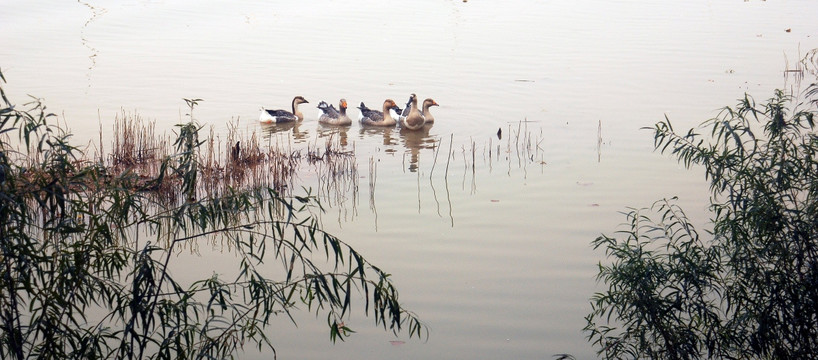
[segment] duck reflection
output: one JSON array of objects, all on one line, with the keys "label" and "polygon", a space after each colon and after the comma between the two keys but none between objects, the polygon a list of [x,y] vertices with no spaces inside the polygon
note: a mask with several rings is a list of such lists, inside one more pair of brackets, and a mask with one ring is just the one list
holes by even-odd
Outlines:
[{"label": "duck reflection", "polygon": [[306,141],[309,137],[309,131],[302,131],[300,128],[301,122],[289,122],[287,123],[260,123],[264,140],[267,140],[279,134],[284,134],[291,133],[294,143],[301,143]]},{"label": "duck reflection", "polygon": [[348,144],[348,134],[349,126],[342,126],[334,125],[320,124],[317,129],[318,138],[337,138],[341,147],[346,148]]},{"label": "duck reflection", "polygon": [[382,137],[382,143],[385,147],[385,152],[391,153],[395,152],[394,148],[399,144],[398,139],[396,136],[397,130],[393,127],[367,126],[362,126],[359,131],[359,138],[362,139],[366,137]]},{"label": "duck reflection", "polygon": [[409,151],[410,157],[410,163],[408,169],[412,172],[417,172],[418,168],[419,156],[422,149],[434,149],[437,144],[437,140],[430,135],[431,124],[426,124],[421,129],[415,130],[411,130],[403,128],[400,131],[400,137],[402,140],[404,146]]}]

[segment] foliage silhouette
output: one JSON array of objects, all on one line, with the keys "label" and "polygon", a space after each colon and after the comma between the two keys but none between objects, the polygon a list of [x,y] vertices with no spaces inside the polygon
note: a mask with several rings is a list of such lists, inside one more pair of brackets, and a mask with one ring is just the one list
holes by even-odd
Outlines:
[{"label": "foliage silhouette", "polygon": [[726,107],[714,118],[703,123],[704,135],[692,129],[685,133],[676,132],[667,118],[653,127],[656,149],[671,154],[687,167],[700,165],[705,168],[711,191],[712,231],[701,237],[674,199],[660,200],[648,209],[630,209],[623,229],[614,236],[601,235],[592,244],[604,250],[611,263],[599,265],[598,280],[603,281],[608,289],[593,295],[585,329],[588,338],[606,358],[653,358],[676,359],[719,358],[810,358],[818,352],[818,139],[815,133],[815,117],[818,110],[818,84],[812,84],[799,96],[776,90],[771,98],[760,104],[747,94],[733,107]]},{"label": "foliage silhouette", "polygon": [[[275,316],[289,316],[301,304],[311,311],[326,315],[332,341],[345,338],[353,331],[342,324],[357,298],[377,325],[396,333],[407,329],[411,336],[428,336],[425,328],[415,315],[403,308],[389,274],[370,263],[342,240],[321,230],[311,213],[322,209],[312,195],[284,198],[272,188],[229,189],[218,197],[197,196],[198,132],[201,128],[191,114],[199,99],[187,100],[191,121],[178,127],[177,154],[164,160],[159,176],[147,181],[132,171],[112,172],[100,158],[89,162],[78,149],[69,143],[70,135],[50,123],[53,116],[37,98],[18,111],[0,88],[0,272],[0,359],[46,358],[194,359],[233,357],[246,346],[276,350],[265,330]],[[235,275],[213,275],[188,284],[177,281],[170,272],[180,250],[218,239],[238,256]],[[179,199],[161,199],[160,184],[170,182],[183,189]],[[0,71],[0,85],[5,82]]]}]

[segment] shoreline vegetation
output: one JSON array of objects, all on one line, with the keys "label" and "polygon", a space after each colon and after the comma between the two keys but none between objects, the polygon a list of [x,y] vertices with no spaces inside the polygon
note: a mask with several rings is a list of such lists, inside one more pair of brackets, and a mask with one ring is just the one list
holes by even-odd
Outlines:
[{"label": "shoreline vegetation", "polygon": [[[71,135],[53,124],[52,115],[37,98],[21,107],[11,104],[2,87],[5,79],[0,71],[0,257],[0,359],[22,359],[31,357],[64,358],[226,358],[253,349],[275,353],[275,340],[267,329],[273,318],[283,317],[295,322],[291,311],[308,311],[325,316],[331,341],[343,340],[355,332],[343,322],[353,310],[364,312],[376,325],[396,334],[407,331],[410,337],[428,338],[428,330],[416,315],[403,307],[390,275],[369,262],[346,242],[322,230],[313,213],[323,209],[315,195],[282,194],[293,187],[293,172],[299,163],[325,163],[330,178],[356,172],[349,152],[337,150],[331,142],[302,153],[261,149],[255,137],[243,138],[231,132],[223,146],[211,136],[200,139],[201,127],[192,115],[199,99],[188,99],[190,122],[177,125],[175,139],[155,138],[152,125],[135,118],[120,118],[111,155],[100,151],[92,160],[70,143]],[[236,257],[235,270],[181,283],[169,272],[183,248],[220,238]],[[229,157],[216,156],[226,149]]]},{"label": "shoreline vegetation", "polygon": [[[809,359],[818,353],[818,176],[818,136],[815,131],[818,113],[818,49],[808,52],[794,70],[785,69],[784,76],[795,76],[797,87],[788,91],[777,89],[769,99],[757,101],[747,93],[733,106],[726,106],[714,117],[687,131],[674,129],[668,117],[647,129],[653,131],[655,151],[670,155],[687,168],[702,166],[710,186],[709,224],[702,232],[692,224],[674,197],[658,200],[649,208],[631,209],[625,214],[626,221],[612,236],[601,235],[592,242],[593,249],[604,251],[606,260],[599,263],[597,278],[604,290],[592,295],[584,333],[602,358],[696,359]],[[811,81],[802,91],[799,85],[806,74]]]},{"label": "shoreline vegetation", "polygon": [[[204,140],[197,139],[204,128],[195,122],[186,124],[176,124],[176,132],[193,137],[197,151],[195,162],[198,175],[194,199],[217,197],[231,189],[243,189],[269,187],[283,194],[292,195],[292,189],[297,188],[296,179],[301,167],[305,165],[313,166],[321,162],[318,174],[328,187],[337,182],[358,178],[357,164],[351,160],[355,155],[353,150],[345,150],[335,138],[327,137],[323,144],[308,144],[306,149],[283,148],[279,145],[263,146],[257,132],[247,135],[237,130],[235,126],[229,126],[224,139],[210,130]],[[113,174],[132,173],[136,181],[130,185],[135,190],[151,193],[159,199],[183,199],[180,186],[183,180],[180,174],[167,171],[169,165],[164,163],[179,156],[170,136],[155,134],[155,123],[144,119],[137,114],[131,115],[123,113],[115,118],[110,152],[106,153],[103,146],[91,157],[76,158],[76,167],[98,164]],[[185,126],[196,126],[194,135]],[[99,139],[100,144],[105,143],[101,129]],[[164,177],[161,183],[154,181],[160,177]]]}]

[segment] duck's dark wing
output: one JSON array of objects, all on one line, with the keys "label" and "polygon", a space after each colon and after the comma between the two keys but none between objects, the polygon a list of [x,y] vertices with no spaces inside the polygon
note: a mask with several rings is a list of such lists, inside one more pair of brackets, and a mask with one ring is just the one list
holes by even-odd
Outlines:
[{"label": "duck's dark wing", "polygon": [[327,112],[328,114],[329,115],[335,118],[339,117],[340,115],[340,111],[333,106],[335,105],[330,105],[330,106]]},{"label": "duck's dark wing", "polygon": [[265,109],[265,111],[269,114],[274,117],[279,117],[294,116],[291,112],[284,110],[280,110],[282,109],[275,110]]},{"label": "duck's dark wing", "polygon": [[322,116],[325,116],[331,118],[337,118],[341,115],[340,114],[337,109],[334,108],[334,106],[327,103],[323,101],[321,101],[318,106],[322,113]]},{"label": "duck's dark wing", "polygon": [[367,115],[368,118],[375,122],[379,122],[384,120],[384,116],[382,112],[375,110],[371,110]]},{"label": "duck's dark wing", "polygon": [[410,97],[410,98],[407,102],[405,107],[402,111],[398,111],[398,112],[401,116],[406,117],[408,114],[410,110],[412,101],[412,97]]}]

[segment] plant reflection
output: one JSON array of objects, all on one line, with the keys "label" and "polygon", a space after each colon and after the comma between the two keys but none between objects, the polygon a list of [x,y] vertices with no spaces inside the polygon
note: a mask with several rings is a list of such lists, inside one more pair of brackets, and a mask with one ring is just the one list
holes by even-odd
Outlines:
[{"label": "plant reflection", "polygon": [[378,216],[377,209],[375,203],[375,186],[377,179],[377,162],[374,157],[370,157],[369,162],[369,189],[370,201],[369,199],[370,210],[373,212],[374,218],[375,231],[377,232],[378,228]]},{"label": "plant reflection", "polygon": [[84,1],[77,1],[81,4],[87,7],[91,10],[91,16],[83,25],[80,34],[82,45],[88,49],[91,53],[88,57],[91,63],[90,63],[86,77],[88,81],[88,88],[91,88],[91,73],[96,66],[96,58],[99,52],[95,47],[91,45],[86,35],[86,31],[89,25],[93,22],[100,16],[106,13],[106,9],[100,7],[96,7]]},{"label": "plant reflection", "polygon": [[[345,221],[352,221],[357,214],[358,184],[359,176],[354,148],[349,151],[348,136],[349,127],[345,126],[320,125],[317,130],[314,149],[308,146],[308,162],[312,165],[314,170],[312,174],[317,182],[318,196],[328,206],[338,211],[338,220],[339,227]],[[324,139],[325,143],[323,147],[319,144],[319,139]],[[351,203],[351,209],[346,206]]]},{"label": "plant reflection", "polygon": [[[503,167],[502,173],[510,175],[516,172],[526,179],[529,166],[545,167],[542,129],[531,131],[527,120],[507,124],[505,129],[490,132],[482,142],[473,138],[461,139],[454,134],[441,135],[434,132],[431,124],[418,131],[379,127],[353,127],[315,124],[315,132],[302,130],[304,125],[295,123],[270,125],[260,124],[270,147],[277,149],[280,154],[290,154],[293,159],[304,159],[309,166],[305,167],[291,166],[297,179],[294,183],[315,190],[326,210],[333,214],[332,220],[342,226],[358,217],[357,204],[360,179],[368,176],[369,207],[376,232],[382,224],[375,193],[379,178],[385,176],[389,185],[397,171],[414,175],[418,214],[422,214],[425,200],[427,207],[434,200],[434,212],[440,218],[446,218],[454,228],[453,191],[459,191],[458,187],[452,188],[450,181],[462,182],[460,189],[470,195],[477,194],[478,177],[495,172],[497,164]],[[368,161],[368,173],[358,173],[358,161]],[[242,154],[247,145],[241,140]],[[402,154],[402,163],[396,158],[396,154]],[[354,131],[358,134],[350,139],[350,131]],[[295,146],[294,142],[302,142],[303,146]],[[233,145],[239,140],[229,139]],[[391,161],[381,162],[391,157]]]}]

